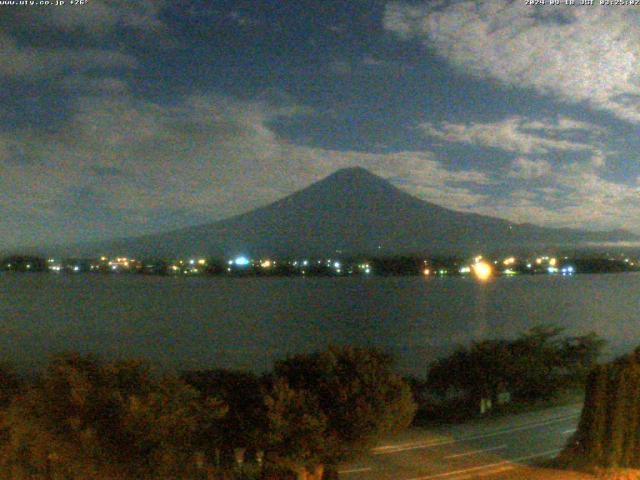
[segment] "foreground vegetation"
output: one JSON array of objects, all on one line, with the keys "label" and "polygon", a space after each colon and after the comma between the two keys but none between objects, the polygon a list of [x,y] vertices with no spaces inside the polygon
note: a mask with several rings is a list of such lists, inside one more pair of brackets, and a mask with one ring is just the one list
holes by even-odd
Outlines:
[{"label": "foreground vegetation", "polygon": [[584,467],[627,468],[640,469],[640,347],[631,354],[620,358],[610,364],[600,365],[591,372],[587,383],[585,400],[582,414],[577,431],[569,445],[561,456],[561,460],[572,466]]},{"label": "foreground vegetation", "polygon": [[429,368],[426,381],[412,380],[411,384],[420,407],[417,420],[422,423],[462,420],[491,411],[512,411],[537,405],[547,405],[558,398],[575,398],[576,393],[581,396],[589,371],[596,366],[605,342],[593,332],[582,336],[563,336],[563,329],[552,326],[536,326],[514,339],[493,339],[473,343],[467,347],[461,347],[449,356],[433,363]]},{"label": "foreground vegetation", "polygon": [[391,356],[375,349],[336,347],[318,353],[298,355],[276,362],[272,371],[260,377],[248,372],[221,370],[188,371],[178,375],[157,375],[141,361],[104,361],[92,356],[71,353],[55,356],[39,377],[23,380],[7,366],[0,367],[0,480],[79,479],[301,479],[314,480],[336,478],[334,466],[369,449],[382,437],[407,427],[417,417],[417,422],[463,420],[479,414],[479,407],[494,404],[503,409],[546,402],[563,392],[581,389],[588,377],[587,403],[597,413],[584,413],[576,451],[595,461],[619,465],[631,464],[629,449],[636,452],[640,440],[630,440],[640,421],[635,409],[627,430],[614,429],[640,392],[640,353],[612,367],[599,367],[589,376],[605,343],[596,335],[566,336],[556,327],[535,327],[514,339],[485,340],[462,348],[429,366],[426,381],[406,381],[396,374]]},{"label": "foreground vegetation", "polygon": [[104,362],[90,356],[67,354],[55,357],[37,381],[23,382],[7,368],[2,369],[0,404],[0,479],[168,479],[225,478],[321,479],[325,468],[368,447],[380,437],[409,425],[416,411],[409,387],[392,371],[392,358],[376,350],[352,348],[332,348],[327,351],[309,355],[298,355],[277,363],[270,375],[258,377],[251,374],[222,371],[187,372],[179,377],[153,375],[148,366],[138,361]]}]

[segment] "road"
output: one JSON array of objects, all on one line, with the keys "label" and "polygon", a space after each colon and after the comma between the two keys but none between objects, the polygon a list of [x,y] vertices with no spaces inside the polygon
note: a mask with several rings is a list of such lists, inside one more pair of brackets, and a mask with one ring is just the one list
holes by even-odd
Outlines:
[{"label": "road", "polygon": [[350,464],[340,466],[340,480],[461,480],[465,478],[475,478],[514,469],[520,466],[555,456],[565,445],[578,423],[581,405],[570,405],[546,410],[479,421],[445,428],[421,429],[411,429],[402,435],[379,445],[366,456]]}]

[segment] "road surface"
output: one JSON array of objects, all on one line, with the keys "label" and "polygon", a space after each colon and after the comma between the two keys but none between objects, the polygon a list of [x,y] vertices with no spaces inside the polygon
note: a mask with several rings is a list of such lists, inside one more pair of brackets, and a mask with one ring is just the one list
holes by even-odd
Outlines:
[{"label": "road surface", "polygon": [[532,412],[441,428],[425,429],[411,429],[403,435],[382,443],[371,451],[367,456],[347,465],[342,465],[339,470],[341,480],[461,480],[465,478],[475,478],[514,469],[521,465],[553,457],[562,449],[576,428],[582,406],[577,404]]}]

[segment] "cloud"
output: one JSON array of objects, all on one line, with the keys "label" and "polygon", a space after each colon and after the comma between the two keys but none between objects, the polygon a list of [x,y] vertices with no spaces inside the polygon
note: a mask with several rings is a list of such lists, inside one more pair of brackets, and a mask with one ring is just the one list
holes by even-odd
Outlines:
[{"label": "cloud", "polygon": [[385,8],[384,27],[404,39],[417,39],[461,70],[477,77],[494,79],[511,86],[531,88],[544,95],[552,95],[566,102],[587,104],[596,109],[607,111],[621,119],[636,123],[640,123],[640,45],[636,40],[640,35],[640,10],[634,8],[568,7],[539,8],[526,6],[520,1],[499,0],[488,2],[465,0],[456,0],[449,2],[424,2],[419,4],[404,2],[390,2]]},{"label": "cloud", "polygon": [[36,25],[42,25],[65,31],[81,31],[91,35],[104,34],[119,28],[154,31],[164,28],[162,20],[162,12],[166,4],[165,0],[139,0],[135,2],[124,0],[90,0],[85,6],[71,6],[48,9],[47,15],[33,15],[33,20]]},{"label": "cloud", "polygon": [[13,38],[0,32],[0,42],[3,46],[0,50],[0,77],[35,79],[49,78],[69,70],[76,72],[88,71],[97,69],[134,68],[138,65],[134,56],[111,50],[89,48],[83,49],[55,48],[38,48],[26,46],[18,46]]},{"label": "cloud", "polygon": [[508,176],[512,178],[524,180],[530,180],[543,179],[549,177],[553,170],[551,164],[545,160],[533,160],[523,157],[518,157],[513,161],[511,170],[509,171]]},{"label": "cloud", "polygon": [[[168,105],[160,104],[125,93],[119,96],[103,95],[83,95],[73,103],[67,116],[57,131],[20,130],[0,133],[0,219],[0,229],[6,242],[17,244],[42,243],[44,238],[50,241],[69,241],[81,238],[129,235],[195,223],[227,217],[266,204],[322,178],[340,167],[363,166],[383,176],[411,179],[407,188],[425,198],[457,208],[470,208],[484,199],[484,194],[473,191],[474,186],[485,185],[491,181],[484,173],[468,170],[456,171],[448,169],[429,152],[405,152],[381,154],[352,151],[339,151],[293,144],[277,135],[271,125],[278,118],[309,113],[307,109],[291,105],[280,106],[258,101],[243,101],[219,95],[188,95]],[[25,155],[38,161],[17,164],[11,160],[18,147]],[[14,229],[12,221],[21,217],[31,227]]]},{"label": "cloud", "polygon": [[589,130],[600,132],[597,128],[584,123],[574,121],[566,117],[562,117],[556,120],[536,121],[530,121],[518,116],[512,116],[497,122],[481,123],[457,123],[445,122],[438,125],[428,122],[420,124],[419,128],[425,135],[444,141],[496,148],[509,152],[515,152],[525,154],[546,154],[553,150],[562,151],[598,151],[593,145],[561,138],[557,135],[552,136],[548,133],[562,133],[573,130]]},{"label": "cloud", "polygon": [[548,132],[563,132],[582,131],[594,133],[598,135],[602,135],[606,133],[606,129],[596,125],[589,123],[576,120],[567,116],[559,115],[554,123],[554,120],[538,121],[529,121],[523,124],[523,127],[527,129],[538,130],[542,130]]},{"label": "cloud", "polygon": [[229,12],[226,18],[227,18],[232,22],[240,27],[255,27],[260,25],[260,21],[246,13],[236,10]]},{"label": "cloud", "polygon": [[511,193],[505,197],[496,197],[494,204],[478,206],[477,212],[495,215],[497,211],[504,217],[516,222],[523,222],[560,227],[570,227],[597,230],[624,228],[636,231],[640,231],[640,187],[631,183],[614,182],[603,177],[598,165],[593,162],[576,161],[564,163],[553,167],[544,159],[533,160],[525,158],[516,158],[512,164],[508,177],[512,180],[509,185]]},{"label": "cloud", "polygon": [[602,138],[608,131],[600,127],[564,116],[555,118],[531,119],[518,116],[511,116],[495,122],[441,123],[423,123],[418,128],[426,135],[441,141],[494,148],[513,156],[509,164],[496,170],[493,178],[497,187],[508,194],[498,194],[474,205],[471,210],[479,213],[501,216],[515,222],[525,222],[560,227],[571,227],[593,229],[628,228],[638,231],[640,226],[640,187],[631,180],[614,181],[607,178],[607,158],[613,154],[605,148]]},{"label": "cloud", "polygon": [[[522,155],[515,150],[552,151],[551,145],[528,139],[521,144],[511,142],[514,158],[506,173],[452,168],[430,151],[405,151],[386,153],[335,150],[295,144],[279,136],[271,125],[276,119],[310,114],[308,110],[295,104],[275,105],[265,101],[242,100],[214,94],[188,95],[168,104],[160,104],[125,93],[119,96],[83,94],[70,107],[70,112],[57,131],[21,130],[0,132],[0,229],[7,244],[29,244],[137,234],[223,218],[269,203],[306,186],[340,168],[360,165],[388,179],[420,198],[455,209],[498,216],[518,222],[599,229],[626,227],[639,230],[640,206],[639,186],[605,180],[595,162],[581,160],[554,165],[542,154]],[[517,125],[533,129],[536,122],[519,118]],[[543,125],[554,125],[562,130],[568,123],[543,121]],[[13,161],[18,152],[27,160]]]}]

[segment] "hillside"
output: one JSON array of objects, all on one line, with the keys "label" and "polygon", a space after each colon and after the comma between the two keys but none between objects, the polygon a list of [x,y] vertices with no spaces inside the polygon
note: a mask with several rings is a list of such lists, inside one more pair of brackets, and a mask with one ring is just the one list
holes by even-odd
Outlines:
[{"label": "hillside", "polygon": [[80,245],[65,249],[65,253],[88,254],[175,255],[201,255],[226,256],[244,253],[254,256],[280,256],[352,254],[376,254],[380,255],[427,252],[434,253],[548,246],[577,247],[593,242],[635,241],[638,237],[626,231],[592,232],[578,230],[545,228],[529,224],[518,224],[492,217],[455,211],[418,199],[362,168],[350,168],[337,171],[324,179],[267,206],[227,219],[208,224],[152,235],[115,241]]}]

